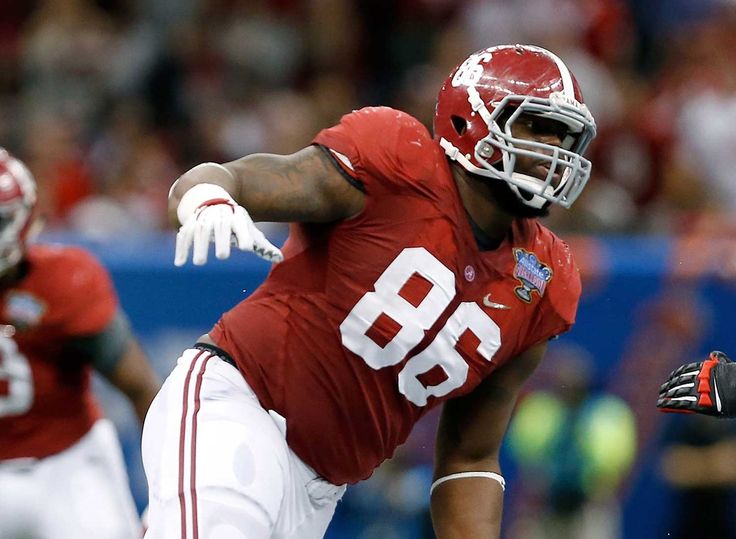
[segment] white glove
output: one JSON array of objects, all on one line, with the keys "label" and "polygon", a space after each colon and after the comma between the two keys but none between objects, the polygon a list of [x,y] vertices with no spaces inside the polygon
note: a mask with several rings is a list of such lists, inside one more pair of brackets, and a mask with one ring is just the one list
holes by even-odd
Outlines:
[{"label": "white glove", "polygon": [[183,266],[188,259],[190,248],[193,247],[192,262],[196,265],[206,264],[210,242],[215,242],[215,254],[218,259],[227,259],[230,255],[230,247],[233,242],[241,251],[250,251],[271,262],[277,263],[283,261],[283,256],[279,249],[269,242],[256,226],[247,211],[236,203],[228,193],[220,186],[205,183],[195,185],[184,194],[177,209],[177,214],[182,225],[176,235],[175,266]]}]

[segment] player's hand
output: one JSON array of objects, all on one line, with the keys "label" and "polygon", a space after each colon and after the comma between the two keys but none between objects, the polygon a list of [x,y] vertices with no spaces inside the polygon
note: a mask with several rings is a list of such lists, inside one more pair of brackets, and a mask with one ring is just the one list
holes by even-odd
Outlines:
[{"label": "player's hand", "polygon": [[671,412],[698,413],[708,415],[724,417],[736,417],[736,363],[732,362],[723,352],[712,351],[707,360],[683,365],[672,372],[665,383],[661,385],[657,405],[661,411]]},{"label": "player's hand", "polygon": [[218,259],[225,259],[230,256],[231,244],[235,244],[241,251],[251,251],[268,261],[276,263],[283,261],[282,252],[267,240],[263,233],[257,228],[247,211],[230,199],[221,198],[206,201],[197,207],[195,211],[187,217],[177,233],[175,255],[175,266],[181,266],[185,264],[192,249],[192,262],[196,265],[204,265],[207,260],[210,243],[215,242],[215,254]]}]

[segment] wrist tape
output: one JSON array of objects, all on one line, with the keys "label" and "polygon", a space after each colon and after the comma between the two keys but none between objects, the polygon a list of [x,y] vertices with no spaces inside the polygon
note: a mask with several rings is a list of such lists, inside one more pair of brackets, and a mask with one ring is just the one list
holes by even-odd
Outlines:
[{"label": "wrist tape", "polygon": [[222,187],[214,184],[204,183],[195,185],[185,192],[180,201],[177,207],[177,216],[181,224],[184,224],[189,217],[200,207],[214,201],[218,203],[226,203],[234,206],[235,202],[231,195]]}]

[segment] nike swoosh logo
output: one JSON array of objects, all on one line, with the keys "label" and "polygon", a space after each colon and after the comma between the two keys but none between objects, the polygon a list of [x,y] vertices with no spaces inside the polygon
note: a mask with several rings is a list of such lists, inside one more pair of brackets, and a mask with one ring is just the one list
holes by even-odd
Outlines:
[{"label": "nike swoosh logo", "polygon": [[490,308],[497,309],[508,310],[511,308],[507,306],[506,305],[494,302],[490,300],[490,294],[486,294],[483,299],[483,305]]}]

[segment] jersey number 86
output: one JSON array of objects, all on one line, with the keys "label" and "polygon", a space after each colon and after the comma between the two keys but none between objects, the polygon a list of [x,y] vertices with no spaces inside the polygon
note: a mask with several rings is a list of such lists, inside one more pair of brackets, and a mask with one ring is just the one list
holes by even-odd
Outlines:
[{"label": "jersey number 86", "polygon": [[[405,248],[385,270],[374,284],[374,290],[363,295],[339,327],[343,345],[364,360],[367,365],[376,370],[401,363],[425,336],[425,332],[439,320],[456,295],[455,278],[454,273],[423,247]],[[489,363],[501,345],[500,328],[475,302],[461,302],[429,345],[408,360],[398,374],[398,389],[409,401],[418,406],[425,406],[429,396],[441,397],[462,386],[468,375],[468,364],[456,349],[457,342],[468,329],[480,340],[476,352]],[[384,347],[378,344],[366,334],[383,313],[400,325],[400,329]],[[400,295],[400,291],[416,273],[431,283],[431,288],[418,305],[414,305]],[[425,386],[418,377],[436,367],[442,368],[446,376],[441,383]]]}]

